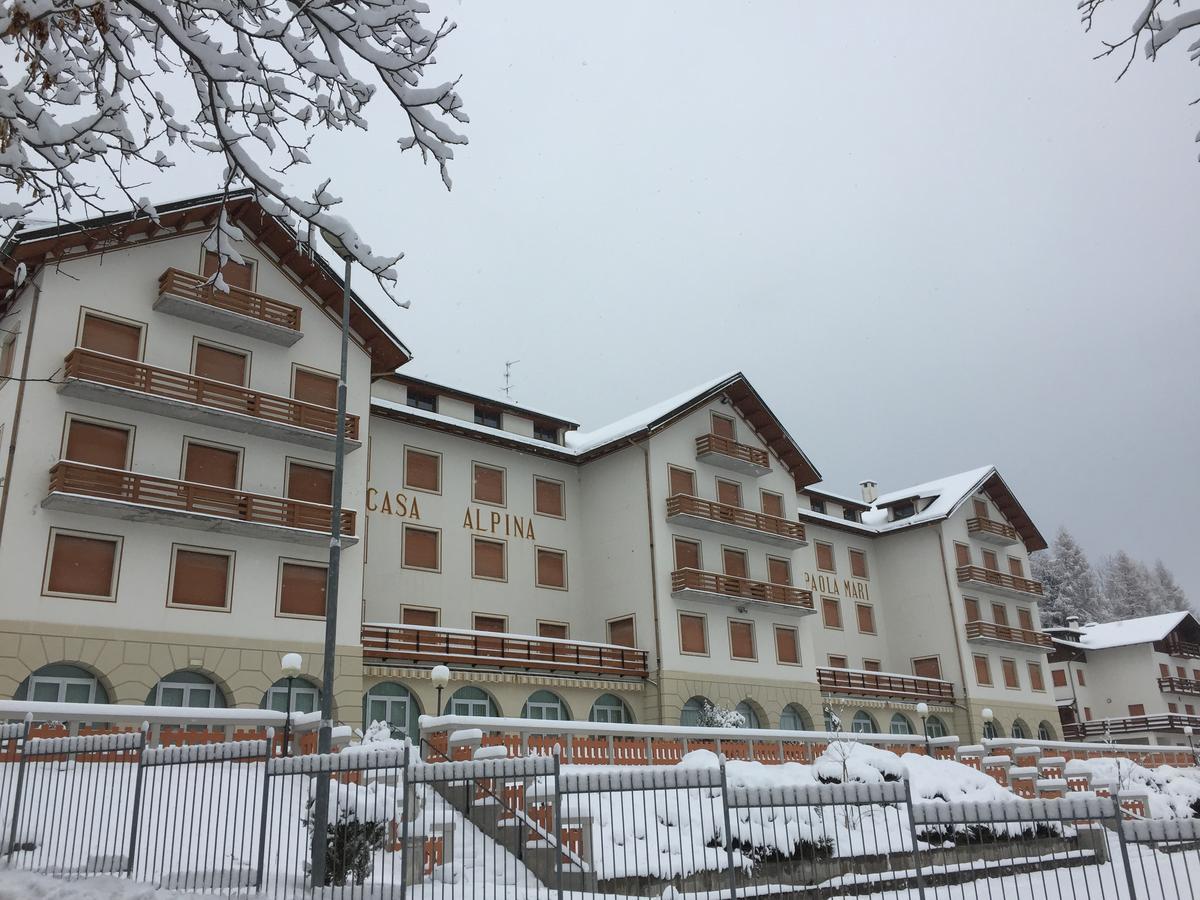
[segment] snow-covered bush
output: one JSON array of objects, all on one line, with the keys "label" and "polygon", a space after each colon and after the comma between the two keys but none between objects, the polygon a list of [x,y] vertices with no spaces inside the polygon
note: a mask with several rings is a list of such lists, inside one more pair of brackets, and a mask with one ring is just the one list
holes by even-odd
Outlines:
[{"label": "snow-covered bush", "polygon": [[698,715],[697,723],[699,727],[727,728],[736,729],[746,727],[746,717],[736,710],[712,704],[706,700]]},{"label": "snow-covered bush", "polygon": [[[326,855],[324,885],[363,884],[372,867],[373,854],[384,846],[387,835],[388,824],[398,816],[396,791],[385,785],[370,784],[362,785],[329,779],[329,808],[325,847]],[[306,805],[305,824],[310,833],[313,827],[313,810],[320,779],[313,779],[311,792]]]}]

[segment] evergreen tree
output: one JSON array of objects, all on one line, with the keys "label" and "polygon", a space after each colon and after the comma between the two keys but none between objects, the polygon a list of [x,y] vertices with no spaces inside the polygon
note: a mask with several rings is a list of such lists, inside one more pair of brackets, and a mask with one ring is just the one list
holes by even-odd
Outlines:
[{"label": "evergreen tree", "polygon": [[1152,576],[1152,587],[1157,599],[1157,605],[1165,612],[1185,611],[1191,609],[1188,599],[1181,587],[1177,584],[1172,573],[1160,559],[1155,561]]},{"label": "evergreen tree", "polygon": [[1156,606],[1150,573],[1144,565],[1130,557],[1123,549],[1104,561],[1101,572],[1104,600],[1102,606],[1102,620],[1108,621],[1154,614],[1159,611]]},{"label": "evergreen tree", "polygon": [[1034,576],[1043,583],[1044,594],[1040,606],[1042,622],[1049,625],[1065,625],[1068,617],[1077,616],[1082,623],[1100,620],[1105,612],[1098,579],[1080,545],[1065,528],[1060,528],[1050,550],[1037,553],[1031,557],[1031,569]]}]

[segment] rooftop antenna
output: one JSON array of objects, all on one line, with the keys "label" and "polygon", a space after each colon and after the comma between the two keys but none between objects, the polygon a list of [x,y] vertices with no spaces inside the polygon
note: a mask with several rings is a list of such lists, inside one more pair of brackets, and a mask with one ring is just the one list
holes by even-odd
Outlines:
[{"label": "rooftop antenna", "polygon": [[511,402],[511,391],[512,387],[511,376],[512,367],[516,364],[520,362],[520,360],[505,361],[504,387],[503,390],[507,400]]}]

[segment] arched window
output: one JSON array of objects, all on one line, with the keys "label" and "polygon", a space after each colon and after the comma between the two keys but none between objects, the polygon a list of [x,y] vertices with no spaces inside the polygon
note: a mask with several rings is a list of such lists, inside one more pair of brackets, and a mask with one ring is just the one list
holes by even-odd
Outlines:
[{"label": "arched window", "polygon": [[826,706],[823,711],[824,726],[826,731],[832,733],[840,732],[844,730],[844,725],[839,714],[834,711],[832,707]]},{"label": "arched window", "polygon": [[44,702],[75,703],[109,703],[107,693],[96,677],[86,670],[70,664],[50,664],[42,667],[35,671],[18,686],[14,699]]},{"label": "arched window", "polygon": [[[303,678],[293,678],[291,689],[291,713],[310,713],[320,709],[320,693],[318,688],[311,682]],[[282,677],[266,691],[260,703],[260,708],[284,712],[288,711],[288,679]]]},{"label": "arched window", "polygon": [[522,710],[522,718],[559,721],[568,719],[569,715],[565,704],[560,697],[550,691],[540,690],[530,695]]},{"label": "arched window", "polygon": [[211,678],[202,673],[185,670],[177,670],[160,680],[149,693],[146,701],[147,705],[175,707],[202,708],[225,708],[227,705],[222,691]]},{"label": "arched window", "polygon": [[852,731],[855,733],[878,733],[879,730],[876,722],[872,716],[863,709],[855,713],[852,722]]},{"label": "arched window", "polygon": [[762,727],[760,718],[753,706],[748,700],[743,700],[736,705],[735,711],[741,714],[746,721],[742,727],[750,729],[758,729]]},{"label": "arched window", "polygon": [[1051,724],[1047,721],[1043,720],[1038,727],[1038,740],[1043,741],[1052,741],[1056,740],[1056,734]]},{"label": "arched window", "polygon": [[469,686],[460,688],[451,695],[446,704],[445,713],[451,715],[482,717],[495,717],[499,715],[497,707],[491,696],[481,689]]},{"label": "arched window", "polygon": [[991,740],[999,739],[1003,734],[1003,728],[994,721],[994,720],[984,722],[983,733],[983,738]]},{"label": "arched window", "polygon": [[1028,740],[1030,736],[1028,727],[1022,720],[1018,719],[1013,722],[1010,733],[1012,738],[1018,740]]},{"label": "arched window", "polygon": [[930,715],[926,722],[926,731],[930,739],[939,738],[948,736],[949,732],[948,728],[942,719],[935,715]]},{"label": "arched window", "polygon": [[711,705],[707,698],[699,696],[693,696],[682,706],[680,717],[680,725],[687,727],[694,727],[699,725],[701,714],[706,705]]},{"label": "arched window", "polygon": [[895,713],[891,718],[889,725],[890,733],[896,735],[910,735],[914,734],[913,725],[907,717],[900,713]]},{"label": "arched window", "polygon": [[801,706],[797,704],[788,704],[782,712],[780,719],[780,726],[781,730],[802,731],[812,731],[812,721],[807,711]]},{"label": "arched window", "polygon": [[604,694],[594,702],[589,713],[589,721],[598,723],[621,724],[633,724],[633,717],[627,705],[618,697],[612,694]]},{"label": "arched window", "polygon": [[395,682],[382,682],[371,687],[364,696],[363,707],[363,719],[365,727],[376,721],[386,722],[392,729],[394,734],[398,732],[416,740],[419,736],[418,720],[420,715],[420,708],[416,697],[402,684]]}]

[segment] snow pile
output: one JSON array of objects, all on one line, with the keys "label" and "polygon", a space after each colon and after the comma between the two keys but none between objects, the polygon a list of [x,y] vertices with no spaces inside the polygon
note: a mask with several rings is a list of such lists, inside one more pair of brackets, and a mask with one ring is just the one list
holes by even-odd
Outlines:
[{"label": "snow pile", "polygon": [[1124,793],[1145,793],[1148,799],[1147,815],[1153,819],[1200,818],[1200,769],[1190,768],[1186,769],[1163,765],[1150,770],[1125,757],[1115,758],[1075,759],[1066,763],[1064,775],[1087,773],[1091,775],[1093,785],[1108,784],[1114,790]]},{"label": "snow pile", "polygon": [[151,885],[107,876],[68,881],[34,873],[7,870],[0,872],[0,900],[110,900],[174,900],[178,898],[195,898],[203,895],[157,889]]}]

